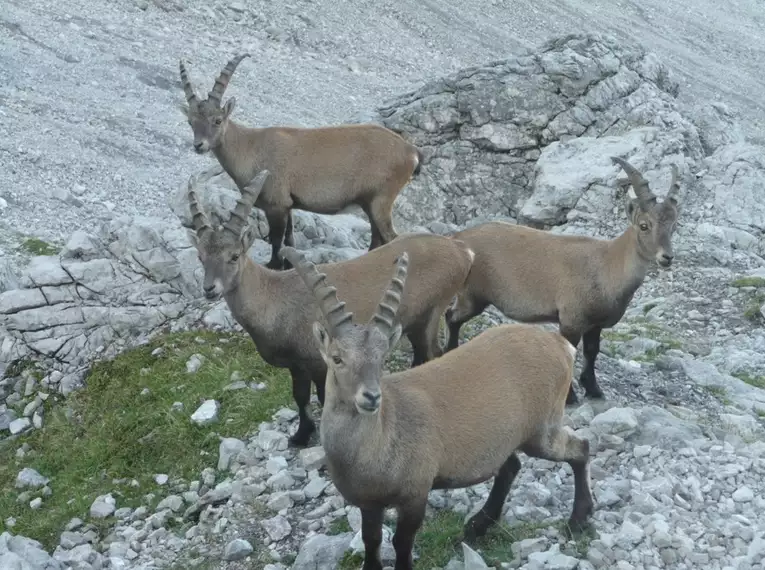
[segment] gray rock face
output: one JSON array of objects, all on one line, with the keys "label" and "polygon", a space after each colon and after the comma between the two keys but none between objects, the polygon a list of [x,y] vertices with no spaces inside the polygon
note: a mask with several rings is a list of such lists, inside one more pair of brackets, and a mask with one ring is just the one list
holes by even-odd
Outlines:
[{"label": "gray rock face", "polygon": [[353,533],[343,533],[335,536],[329,536],[321,534],[313,536],[304,542],[292,566],[292,570],[333,570],[337,567],[338,563],[348,549],[353,538]]},{"label": "gray rock face", "polygon": [[700,158],[704,154],[695,127],[678,113],[674,99],[679,89],[668,68],[639,47],[625,46],[605,37],[572,35],[550,41],[537,50],[485,66],[466,69],[396,99],[379,110],[382,124],[402,133],[425,150],[428,158],[422,172],[396,202],[395,211],[401,223],[416,226],[436,220],[462,225],[484,217],[511,216],[542,223],[559,223],[573,207],[598,213],[614,202],[612,184],[618,170],[609,164],[608,154],[639,154],[640,164],[652,177],[666,179],[667,169],[659,163],[669,159]]},{"label": "gray rock face", "polygon": [[241,539],[235,539],[227,544],[224,551],[223,559],[227,561],[235,561],[244,559],[254,551],[253,547],[247,540]]},{"label": "gray rock face", "polygon": [[48,484],[50,480],[35,470],[30,468],[24,468],[18,473],[15,484],[16,488],[37,488],[42,487]]}]

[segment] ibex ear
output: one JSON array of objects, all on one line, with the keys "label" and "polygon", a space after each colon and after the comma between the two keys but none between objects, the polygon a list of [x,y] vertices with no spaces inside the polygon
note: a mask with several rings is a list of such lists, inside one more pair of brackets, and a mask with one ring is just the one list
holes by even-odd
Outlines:
[{"label": "ibex ear", "polygon": [[240,236],[240,241],[243,252],[247,252],[252,245],[255,239],[255,235],[252,228],[248,223],[242,230]]},{"label": "ibex ear", "polygon": [[223,107],[224,112],[227,119],[229,116],[233,111],[236,105],[236,101],[235,97],[230,97],[226,102]]},{"label": "ibex ear", "polygon": [[328,332],[324,326],[318,321],[314,321],[312,329],[315,340],[317,341],[322,358],[329,364],[329,351],[330,337]]},{"label": "ibex ear", "polygon": [[389,350],[393,350],[399,341],[402,335],[402,326],[399,322],[392,329],[388,339],[389,345]]},{"label": "ibex ear", "polygon": [[639,212],[640,208],[637,199],[628,199],[625,208],[627,217],[631,223],[634,223],[636,214]]}]

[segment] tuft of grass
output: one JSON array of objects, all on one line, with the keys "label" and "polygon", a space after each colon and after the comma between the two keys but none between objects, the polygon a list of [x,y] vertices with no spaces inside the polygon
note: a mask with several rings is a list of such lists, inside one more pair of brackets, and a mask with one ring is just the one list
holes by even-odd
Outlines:
[{"label": "tuft of grass", "polygon": [[336,519],[331,523],[327,532],[328,535],[336,535],[341,534],[353,531],[346,517],[341,517]]},{"label": "tuft of grass", "polygon": [[758,288],[765,287],[765,278],[751,276],[753,277],[743,277],[735,280],[730,284],[734,287],[740,288],[747,287],[754,287]]},{"label": "tuft of grass", "polygon": [[643,306],[642,311],[644,315],[646,315],[654,308],[659,304],[656,303],[647,303],[647,304]]},{"label": "tuft of grass", "polygon": [[751,296],[748,301],[744,313],[744,317],[749,320],[755,322],[762,321],[761,307],[765,304],[765,294],[761,293],[758,293]]},{"label": "tuft of grass", "polygon": [[[250,339],[242,334],[223,334],[204,331],[192,331],[161,336],[146,345],[124,352],[112,360],[94,364],[86,381],[87,387],[69,397],[65,407],[52,405],[46,411],[45,427],[0,446],[0,533],[7,517],[14,517],[17,522],[13,532],[39,540],[49,549],[54,548],[67,521],[75,516],[88,521],[89,508],[96,496],[111,492],[117,501],[117,507],[137,507],[147,492],[163,493],[153,480],[154,473],[167,473],[172,480],[192,480],[206,467],[214,466],[219,443],[218,436],[243,438],[263,421],[268,421],[275,410],[292,404],[289,374],[263,363]],[[43,499],[43,507],[37,511],[30,510],[27,502],[17,503],[18,492],[14,487],[16,476],[22,467],[32,467],[50,479],[51,496]],[[201,428],[190,421],[190,416],[205,399],[215,399],[220,403],[219,422]],[[225,390],[234,371],[240,371],[245,379],[266,383],[266,390]],[[196,374],[186,373],[186,361],[196,352],[206,358]],[[15,450],[26,442],[31,450],[21,461],[16,459]],[[183,403],[182,411],[172,411],[173,402]],[[155,356],[151,352],[161,347],[163,352]],[[139,482],[138,488],[129,484],[132,479]]]},{"label": "tuft of grass", "polygon": [[765,389],[765,376],[757,375],[758,376],[753,376],[746,372],[737,372],[731,374],[738,378],[746,383],[750,385],[758,388]]},{"label": "tuft of grass", "polygon": [[37,256],[50,256],[59,253],[60,249],[59,247],[52,245],[36,237],[27,237],[21,244],[21,248],[29,254]]},{"label": "tuft of grass", "polygon": [[349,549],[343,556],[338,563],[337,570],[357,570],[363,563],[363,556],[358,554],[353,554]]},{"label": "tuft of grass", "polygon": [[733,404],[728,395],[727,391],[724,387],[720,386],[709,385],[703,387],[706,391],[717,398],[722,404],[727,405]]}]

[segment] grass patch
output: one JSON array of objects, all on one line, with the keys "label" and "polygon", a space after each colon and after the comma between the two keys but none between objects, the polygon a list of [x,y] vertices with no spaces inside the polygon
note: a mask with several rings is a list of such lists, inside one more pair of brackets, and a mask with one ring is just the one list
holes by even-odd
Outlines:
[{"label": "grass patch", "polygon": [[647,304],[643,306],[642,311],[644,315],[646,315],[654,308],[659,304],[656,303],[647,303]]},{"label": "grass patch", "polygon": [[38,238],[32,237],[28,237],[21,242],[21,249],[32,255],[39,256],[48,256],[55,255],[61,251],[59,247],[50,244]]},{"label": "grass patch", "polygon": [[750,385],[758,388],[765,389],[765,376],[753,376],[746,372],[739,372],[731,374]]},{"label": "grass patch", "polygon": [[734,287],[740,288],[747,287],[757,287],[755,288],[765,287],[765,278],[751,276],[753,277],[743,277],[735,280],[730,284]]},{"label": "grass patch", "polygon": [[744,311],[744,317],[749,320],[755,322],[762,321],[761,307],[765,304],[765,294],[761,293],[757,293],[750,297]]},{"label": "grass patch", "polygon": [[612,330],[604,330],[601,334],[601,338],[613,342],[626,342],[633,339],[635,335],[630,333],[621,332]]},{"label": "grass patch", "polygon": [[[163,493],[153,480],[154,473],[166,473],[173,479],[195,479],[203,468],[216,465],[219,436],[244,437],[280,407],[292,405],[291,384],[287,372],[269,366],[261,360],[251,340],[245,335],[194,331],[160,336],[149,344],[123,353],[113,360],[95,364],[87,380],[87,388],[70,396],[65,406],[53,406],[47,411],[44,428],[0,447],[0,532],[6,517],[15,516],[17,523],[12,532],[40,540],[49,550],[55,546],[66,522],[74,516],[88,521],[89,508],[96,496],[110,492],[117,498],[117,507],[136,507],[147,492],[157,492],[157,502]],[[19,504],[14,486],[17,473],[24,466],[32,467],[51,480],[52,496],[43,499],[43,507],[38,511],[31,510],[26,502]],[[220,422],[201,428],[190,422],[189,417],[203,400],[211,398],[220,402]],[[240,371],[246,381],[266,382],[267,389],[257,392],[248,388],[232,391],[223,390],[234,371]],[[186,373],[186,362],[194,352],[206,358],[196,375]],[[19,462],[14,451],[25,442],[31,447],[30,453]],[[172,411],[173,402],[183,403],[182,411]],[[154,357],[151,352],[160,347],[164,350]],[[140,484],[137,488],[128,484],[134,479]]]},{"label": "grass patch", "polygon": [[728,395],[727,391],[724,387],[718,386],[708,385],[703,387],[706,391],[718,399],[722,404],[727,405],[733,404]]},{"label": "grass patch", "polygon": [[346,517],[341,517],[336,519],[331,523],[327,532],[328,535],[336,535],[341,534],[353,531]]}]

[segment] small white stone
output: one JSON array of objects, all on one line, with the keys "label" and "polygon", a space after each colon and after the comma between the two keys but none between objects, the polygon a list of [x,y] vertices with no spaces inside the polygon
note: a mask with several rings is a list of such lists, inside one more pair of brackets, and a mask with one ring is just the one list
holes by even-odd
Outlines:
[{"label": "small white stone", "polygon": [[751,502],[754,498],[754,493],[752,489],[747,486],[743,486],[735,491],[732,496],[733,500],[740,503],[744,503]]},{"label": "small white stone", "polygon": [[200,426],[205,426],[214,423],[218,420],[219,404],[216,400],[206,400],[191,416],[191,421]]}]

